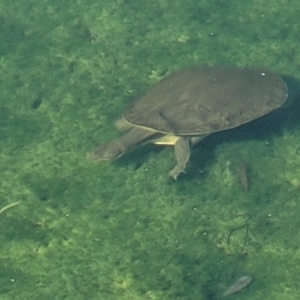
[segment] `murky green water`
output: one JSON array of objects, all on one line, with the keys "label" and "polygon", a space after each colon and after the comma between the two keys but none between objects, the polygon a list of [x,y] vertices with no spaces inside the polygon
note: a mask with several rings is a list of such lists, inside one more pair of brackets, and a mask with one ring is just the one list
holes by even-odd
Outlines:
[{"label": "murky green water", "polygon": [[[299,2],[294,0],[246,1],[203,1],[189,0],[167,1],[95,1],[80,1],[34,0],[25,2],[0,0],[0,164],[0,209],[11,203],[21,202],[0,214],[0,299],[37,299],[176,300],[222,299],[222,293],[238,277],[252,273],[254,281],[248,288],[235,295],[231,299],[298,300],[300,291],[299,213],[300,209],[300,102],[296,100],[291,106],[235,130],[211,135],[195,148],[186,174],[174,183],[166,177],[174,162],[172,149],[146,146],[113,162],[95,164],[87,158],[94,147],[119,135],[112,125],[127,104],[167,73],[182,67],[201,64],[258,67],[264,66],[279,74],[292,77],[297,84],[300,79],[299,32]],[[241,162],[246,162],[249,191],[243,191],[239,178]]]}]

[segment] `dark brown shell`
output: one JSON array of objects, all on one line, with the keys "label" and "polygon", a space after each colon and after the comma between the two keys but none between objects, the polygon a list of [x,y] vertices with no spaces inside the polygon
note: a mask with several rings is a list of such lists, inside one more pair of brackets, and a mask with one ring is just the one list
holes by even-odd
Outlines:
[{"label": "dark brown shell", "polygon": [[278,108],[285,102],[288,93],[286,84],[280,77],[266,70],[213,67],[201,67],[188,69],[173,73],[157,83],[145,94],[126,109],[123,115],[124,119],[133,125],[147,128],[164,133],[171,133],[177,135],[198,135],[233,128],[262,116]]}]

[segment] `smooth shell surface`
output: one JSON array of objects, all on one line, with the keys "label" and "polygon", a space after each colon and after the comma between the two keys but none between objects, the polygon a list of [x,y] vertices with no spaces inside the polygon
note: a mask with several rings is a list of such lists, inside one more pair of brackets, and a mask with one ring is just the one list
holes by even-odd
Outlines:
[{"label": "smooth shell surface", "polygon": [[281,106],[287,98],[287,87],[284,81],[278,76],[265,70],[212,67],[200,67],[188,69],[173,73],[157,83],[145,94],[126,109],[123,116],[126,121],[134,125],[144,127],[159,132],[180,135],[198,135],[233,128],[262,116]]}]

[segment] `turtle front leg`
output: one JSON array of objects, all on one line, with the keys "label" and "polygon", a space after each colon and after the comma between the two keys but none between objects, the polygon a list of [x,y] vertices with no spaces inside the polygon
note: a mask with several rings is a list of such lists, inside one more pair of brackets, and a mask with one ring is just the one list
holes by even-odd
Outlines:
[{"label": "turtle front leg", "polygon": [[191,154],[190,147],[190,143],[188,138],[186,138],[180,137],[176,142],[174,147],[175,155],[177,161],[177,165],[169,172],[169,176],[175,179],[176,180],[178,176],[182,173],[185,173],[185,169],[188,162]]}]

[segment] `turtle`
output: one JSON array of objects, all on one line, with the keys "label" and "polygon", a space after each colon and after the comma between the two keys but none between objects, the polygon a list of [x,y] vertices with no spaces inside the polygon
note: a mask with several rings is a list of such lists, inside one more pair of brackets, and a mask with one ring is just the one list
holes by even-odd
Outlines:
[{"label": "turtle", "polygon": [[197,66],[175,71],[156,83],[143,95],[127,107],[124,111],[121,119],[123,123],[128,125],[128,131],[121,137],[98,147],[92,152],[92,158],[96,160],[108,160],[118,157],[132,149],[143,144],[151,142],[155,144],[174,146],[174,150],[177,163],[173,169],[169,172],[169,176],[176,180],[180,174],[184,173],[190,158],[192,147],[209,135],[213,133],[234,128],[261,117],[278,108],[286,101],[288,94],[287,84],[280,76],[268,70],[263,69],[216,66]]}]

